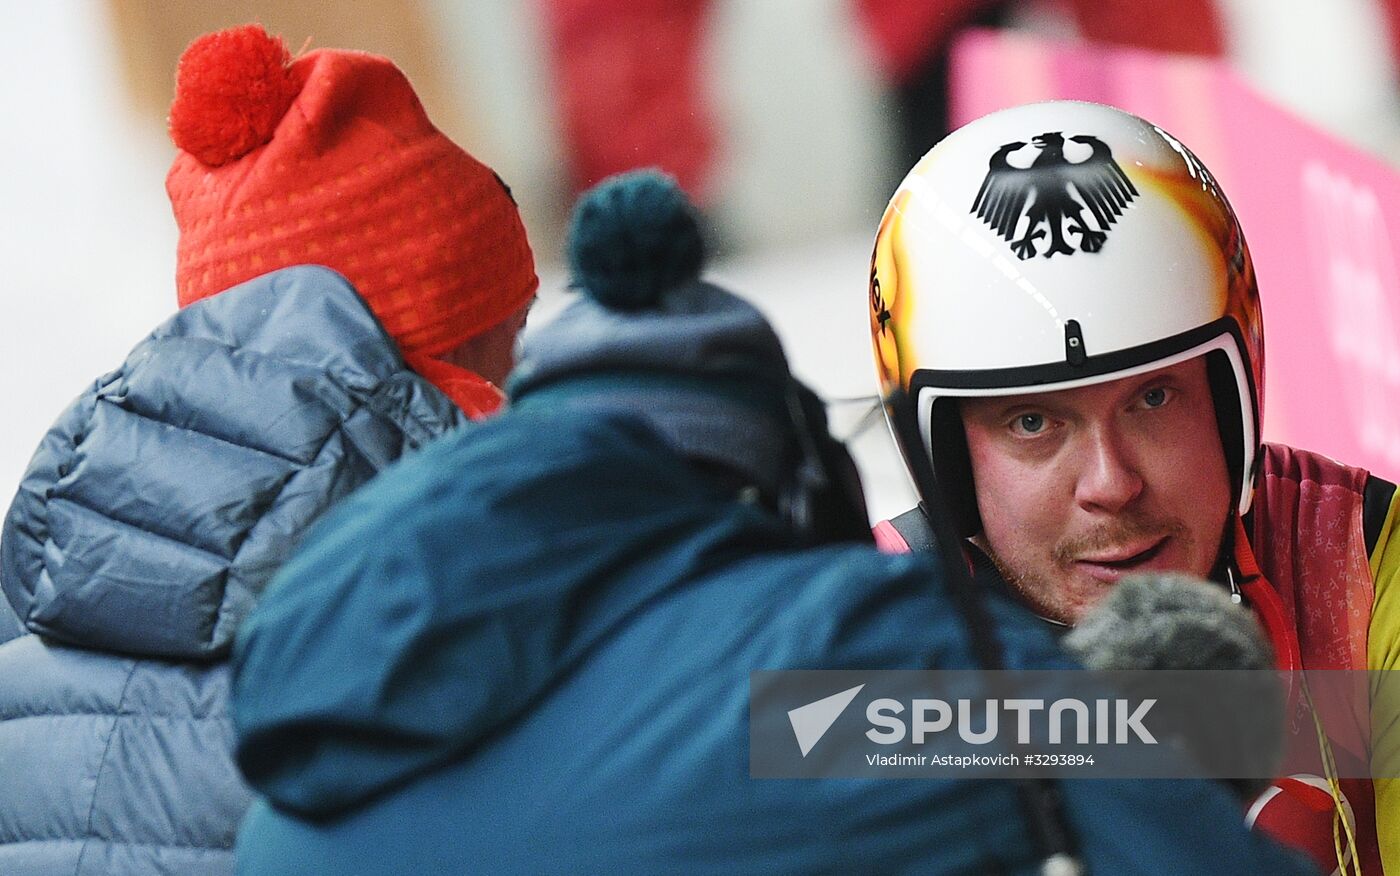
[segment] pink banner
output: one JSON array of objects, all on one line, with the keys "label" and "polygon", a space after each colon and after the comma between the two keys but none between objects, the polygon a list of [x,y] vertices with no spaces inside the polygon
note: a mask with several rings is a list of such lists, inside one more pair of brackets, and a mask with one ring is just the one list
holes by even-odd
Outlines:
[{"label": "pink banner", "polygon": [[1400,176],[1390,167],[1317,130],[1258,95],[1225,66],[1212,61],[1123,49],[1059,44],[1011,34],[974,31],[955,47],[951,104],[956,125],[1008,105],[1054,98],[1074,98],[1110,104],[1140,115],[1181,139],[1212,169],[1238,213],[1254,258],[1264,310],[1267,360],[1264,438],[1321,452],[1395,480],[1400,474],[1400,274],[1394,233],[1400,229]]}]

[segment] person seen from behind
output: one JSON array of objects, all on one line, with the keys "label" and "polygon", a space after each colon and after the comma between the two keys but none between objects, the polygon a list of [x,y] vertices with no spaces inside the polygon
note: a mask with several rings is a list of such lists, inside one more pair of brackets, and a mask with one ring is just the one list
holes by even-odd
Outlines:
[{"label": "person seen from behind", "polygon": [[405,76],[385,57],[328,48],[292,58],[281,40],[253,24],[202,36],[181,57],[169,127],[178,152],[166,182],[180,234],[175,285],[180,310],[77,398],[42,439],[4,519],[0,573],[11,628],[0,643],[0,874],[231,874],[235,831],[252,798],[232,763],[228,655],[237,629],[310,524],[400,456],[495,410],[502,398],[495,386],[513,365],[513,342],[537,287],[533,259],[515,203],[498,176],[432,127]]}]

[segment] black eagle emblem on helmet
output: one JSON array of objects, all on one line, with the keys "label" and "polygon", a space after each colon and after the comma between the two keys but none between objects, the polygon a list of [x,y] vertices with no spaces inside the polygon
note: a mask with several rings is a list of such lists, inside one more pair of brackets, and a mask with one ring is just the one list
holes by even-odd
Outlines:
[{"label": "black eagle emblem on helmet", "polygon": [[[1049,235],[1048,245],[1042,253],[1047,258],[1059,253],[1071,255],[1077,251],[1070,243],[1070,234],[1077,237],[1078,251],[1093,253],[1102,250],[1109,229],[1122,214],[1123,210],[1139,193],[1113,157],[1108,146],[1099,138],[1087,135],[1071,136],[1070,140],[1090,147],[1090,155],[1080,162],[1070,162],[1064,155],[1065,138],[1061,132],[1046,132],[1031,141],[1041,151],[1027,168],[1011,166],[1008,157],[1028,144],[1019,141],[1005,144],[990,158],[988,172],[971,210],[1011,245],[1018,258],[1025,260],[1038,254],[1037,242]],[[1016,233],[1024,212],[1028,220],[1024,234],[1016,240]],[[1092,227],[1084,213],[1086,207],[1097,227]]]}]

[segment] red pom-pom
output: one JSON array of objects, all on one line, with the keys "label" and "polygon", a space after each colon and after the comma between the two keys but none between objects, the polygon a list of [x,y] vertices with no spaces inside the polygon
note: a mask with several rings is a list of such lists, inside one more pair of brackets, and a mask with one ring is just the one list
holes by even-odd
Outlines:
[{"label": "red pom-pom", "polygon": [[170,110],[169,131],[176,146],[209,166],[221,166],[268,142],[302,85],[290,69],[291,58],[285,43],[255,24],[207,34],[193,41],[183,54],[177,67],[175,97]]}]

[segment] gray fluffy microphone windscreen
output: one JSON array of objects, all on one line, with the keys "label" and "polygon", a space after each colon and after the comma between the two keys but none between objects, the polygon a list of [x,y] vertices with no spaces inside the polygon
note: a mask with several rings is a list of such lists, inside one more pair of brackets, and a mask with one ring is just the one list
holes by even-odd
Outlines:
[{"label": "gray fluffy microphone windscreen", "polygon": [[1063,646],[1091,670],[1257,670],[1249,673],[1231,673],[1228,682],[1237,693],[1231,708],[1199,710],[1204,713],[1183,717],[1177,730],[1180,744],[1220,776],[1220,764],[1238,764],[1240,777],[1226,781],[1243,799],[1251,799],[1268,786],[1283,757],[1285,722],[1284,688],[1276,674],[1273,650],[1250,610],[1234,603],[1222,586],[1182,574],[1151,574],[1126,578],[1064,637]]},{"label": "gray fluffy microphone windscreen", "polygon": [[1274,669],[1273,651],[1251,612],[1233,602],[1221,586],[1183,574],[1152,574],[1124,578],[1063,640],[1064,646],[1079,658],[1086,668],[1109,670],[1166,669]]}]

